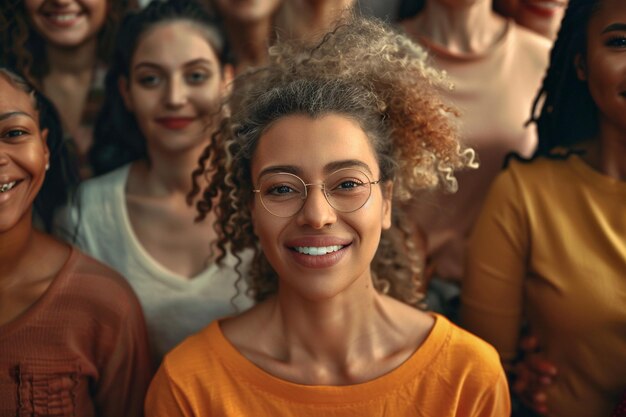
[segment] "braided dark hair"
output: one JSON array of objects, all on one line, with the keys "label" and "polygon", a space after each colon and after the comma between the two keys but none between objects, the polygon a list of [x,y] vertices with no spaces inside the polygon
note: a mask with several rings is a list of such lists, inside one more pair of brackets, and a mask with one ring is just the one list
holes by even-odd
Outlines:
[{"label": "braided dark hair", "polygon": [[118,84],[120,77],[129,78],[132,59],[142,34],[157,24],[170,21],[189,21],[206,30],[207,39],[222,64],[229,62],[226,38],[220,24],[213,15],[209,13],[205,7],[193,0],[153,0],[145,9],[130,13],[124,18],[117,35],[112,61],[105,82],[105,100],[94,127],[94,143],[89,153],[90,162],[97,176],[136,160],[147,158],[146,142],[139,128],[134,115],[126,109]]},{"label": "braided dark hair", "polygon": [[597,107],[591,96],[586,82],[578,79],[575,66],[576,55],[584,57],[586,53],[587,28],[591,16],[600,4],[602,0],[570,0],[556,40],[550,54],[550,64],[538,94],[535,99],[532,107],[531,122],[536,123],[538,132],[538,146],[534,156],[549,156],[555,147],[570,147],[583,140],[591,138],[597,134],[598,122]]}]

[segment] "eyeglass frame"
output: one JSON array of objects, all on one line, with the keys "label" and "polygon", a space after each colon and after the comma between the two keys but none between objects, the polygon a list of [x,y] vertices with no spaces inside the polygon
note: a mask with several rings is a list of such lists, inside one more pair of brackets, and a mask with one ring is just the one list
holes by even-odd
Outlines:
[{"label": "eyeglass frame", "polygon": [[[326,191],[326,182],[324,181],[320,183],[307,183],[297,175],[289,172],[275,172],[269,176],[280,175],[289,175],[298,179],[304,186],[304,197],[301,197],[302,205],[295,213],[288,216],[281,216],[277,215],[268,209],[261,195],[261,189],[257,188],[251,189],[253,193],[258,194],[262,205],[267,212],[276,217],[283,218],[288,218],[296,216],[301,211],[305,204],[308,197],[308,186],[321,186],[321,190],[329,206],[334,210],[341,213],[351,213],[360,209],[368,202],[371,197],[371,186],[379,184],[383,179],[382,177],[374,181],[368,181],[361,183],[370,185],[368,196],[361,205],[353,210],[346,211],[335,208],[329,199],[329,197]],[[365,176],[369,180],[369,176],[361,170],[354,168],[341,168],[327,175],[326,178],[329,178],[338,172],[351,170],[359,172]]]}]

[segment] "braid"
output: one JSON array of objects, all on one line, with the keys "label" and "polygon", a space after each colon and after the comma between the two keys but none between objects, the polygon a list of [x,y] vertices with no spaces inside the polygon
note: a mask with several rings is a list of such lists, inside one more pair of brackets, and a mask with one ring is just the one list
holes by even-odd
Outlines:
[{"label": "braid", "polygon": [[569,147],[596,134],[598,126],[597,119],[597,108],[590,95],[586,82],[579,80],[575,66],[575,58],[580,55],[583,60],[586,53],[586,32],[590,16],[599,4],[601,0],[571,0],[550,55],[550,65],[544,78],[540,90],[533,103],[530,121],[536,123],[539,141],[535,156],[548,156],[555,147]]}]

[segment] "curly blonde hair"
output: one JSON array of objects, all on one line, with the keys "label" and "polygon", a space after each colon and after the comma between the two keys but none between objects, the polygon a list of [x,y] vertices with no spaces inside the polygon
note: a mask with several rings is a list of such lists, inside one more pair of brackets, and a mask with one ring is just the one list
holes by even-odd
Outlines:
[{"label": "curly blonde hair", "polygon": [[[417,191],[441,186],[450,191],[456,191],[457,185],[453,172],[459,168],[476,166],[473,150],[462,147],[458,140],[456,124],[457,112],[440,99],[438,88],[449,88],[444,75],[428,65],[428,57],[423,49],[381,22],[351,15],[314,47],[295,41],[280,42],[270,49],[270,61],[267,66],[244,73],[236,79],[229,102],[232,114],[223,121],[199,160],[199,167],[193,172],[194,188],[189,196],[190,204],[195,198],[200,221],[213,209],[216,217],[214,225],[217,235],[218,263],[230,252],[238,258],[241,253],[250,249],[254,252],[253,263],[247,278],[251,295],[259,302],[278,290],[277,275],[265,257],[254,233],[250,210],[253,188],[250,167],[256,146],[263,133],[274,121],[291,114],[302,114],[315,118],[331,113],[343,115],[356,121],[370,139],[378,159],[382,179],[393,181],[393,201],[402,204],[409,203]],[[371,267],[375,288],[411,305],[418,305],[423,297],[421,277],[422,260],[418,250],[420,244],[414,225],[394,211],[392,228],[384,232]],[[206,178],[208,185],[202,190],[199,185]]]}]

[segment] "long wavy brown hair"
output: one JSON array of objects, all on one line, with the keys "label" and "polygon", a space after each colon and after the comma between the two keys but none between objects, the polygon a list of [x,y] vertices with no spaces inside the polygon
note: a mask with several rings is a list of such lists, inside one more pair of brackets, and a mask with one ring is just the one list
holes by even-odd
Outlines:
[{"label": "long wavy brown hair", "polygon": [[[438,88],[450,88],[442,74],[429,66],[426,52],[407,38],[378,21],[351,16],[317,45],[280,41],[270,49],[270,62],[266,67],[246,72],[236,79],[229,102],[231,115],[223,121],[199,160],[199,167],[193,172],[194,188],[189,197],[190,202],[195,201],[200,221],[212,210],[216,216],[215,227],[217,237],[218,263],[230,252],[238,258],[245,251],[253,250],[253,263],[246,276],[252,296],[259,302],[278,290],[278,277],[265,257],[254,233],[250,210],[253,186],[250,169],[256,146],[266,128],[277,119],[293,114],[301,114],[316,117],[331,113],[344,115],[356,121],[370,139],[378,159],[382,179],[393,181],[393,207],[410,202],[416,191],[441,186],[453,192],[457,187],[454,170],[475,165],[473,151],[462,147],[457,138],[456,111],[444,103],[437,92]],[[371,266],[374,284],[378,290],[412,305],[417,305],[423,297],[421,274],[422,263],[414,226],[409,219],[403,218],[395,211],[392,228],[384,232],[376,255]],[[201,190],[200,184],[208,180],[208,185]]]}]

